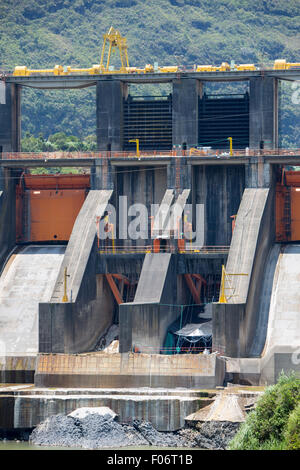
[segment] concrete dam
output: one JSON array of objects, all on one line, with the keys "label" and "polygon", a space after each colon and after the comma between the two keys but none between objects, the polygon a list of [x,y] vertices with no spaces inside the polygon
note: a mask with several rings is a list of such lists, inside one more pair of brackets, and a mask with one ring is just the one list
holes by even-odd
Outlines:
[{"label": "concrete dam", "polygon": [[[28,77],[9,77],[5,84],[6,101],[0,107],[0,119],[10,122],[2,139],[0,166],[0,381],[18,388],[3,388],[0,396],[1,428],[30,428],[52,414],[71,411],[77,406],[109,406],[126,419],[151,415],[158,429],[173,430],[183,426],[184,418],[200,408],[200,390],[213,390],[227,383],[261,385],[274,384],[282,370],[299,372],[300,338],[298,297],[300,229],[300,174],[294,169],[300,163],[300,150],[278,149],[278,81],[285,78],[282,70],[279,75],[222,76],[222,80],[241,79],[250,81],[250,94],[241,100],[245,114],[242,149],[193,147],[210,128],[200,124],[211,108],[198,101],[210,99],[201,94],[200,76],[172,77],[172,107],[168,111],[169,147],[150,149],[151,143],[142,143],[140,153],[124,144],[135,123],[128,118],[127,80],[143,80],[135,76],[86,79],[85,86],[97,86],[98,152],[22,154],[19,144],[20,115],[18,110],[21,86],[56,88],[62,78]],[[82,174],[33,175],[32,168],[73,167],[83,169]],[[163,410],[172,403],[173,422],[149,410],[157,405],[158,397]],[[67,84],[72,87],[82,86],[83,77],[68,77]],[[144,103],[143,113],[150,112],[149,103]],[[228,130],[218,127],[218,137]],[[130,395],[138,396],[129,407]],[[109,337],[113,325],[117,334]],[[240,122],[234,130],[241,133]]]},{"label": "concrete dam", "polygon": [[37,246],[31,245],[23,248],[18,252],[11,255],[2,273],[0,280],[1,330],[1,338],[5,338],[6,352],[9,354],[22,355],[23,351],[36,354],[38,350],[38,307],[40,301],[46,301],[50,298],[62,259],[64,252],[64,247],[60,246]]}]

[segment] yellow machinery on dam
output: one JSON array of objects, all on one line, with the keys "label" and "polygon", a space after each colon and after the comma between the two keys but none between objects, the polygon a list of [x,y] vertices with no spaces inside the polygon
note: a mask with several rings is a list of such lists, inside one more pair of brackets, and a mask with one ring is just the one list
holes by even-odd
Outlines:
[{"label": "yellow machinery on dam", "polygon": [[[13,73],[14,76],[29,76],[39,74],[60,76],[76,74],[87,74],[91,75],[108,74],[136,74],[159,73],[176,73],[184,71],[205,72],[227,72],[225,71],[237,72],[264,70],[254,64],[230,64],[226,61],[222,62],[220,66],[208,65],[194,65],[191,70],[179,65],[169,66],[159,66],[148,64],[143,67],[129,66],[127,39],[117,30],[110,26],[109,31],[103,35],[103,42],[100,63],[87,68],[78,68],[70,66],[55,65],[53,68],[41,69],[31,69],[26,66],[16,66]],[[272,68],[275,70],[287,70],[300,69],[300,63],[290,63],[283,59],[276,59]],[[111,61],[111,57],[116,48],[119,51],[121,66],[117,69],[110,65]],[[105,62],[106,45],[108,44],[107,58]]]}]

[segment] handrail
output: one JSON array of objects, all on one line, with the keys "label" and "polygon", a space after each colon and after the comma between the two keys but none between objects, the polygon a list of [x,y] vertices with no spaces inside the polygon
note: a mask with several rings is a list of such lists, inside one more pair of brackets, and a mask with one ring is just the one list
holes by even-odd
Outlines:
[{"label": "handrail", "polygon": [[145,151],[141,150],[138,156],[135,151],[121,151],[77,152],[58,151],[52,152],[2,152],[2,160],[54,160],[69,159],[73,160],[82,159],[92,159],[101,158],[105,159],[120,158],[136,159],[162,157],[213,157],[230,159],[233,157],[269,156],[300,156],[300,149],[237,149],[232,151],[232,155],[227,151],[223,149],[203,149],[191,148],[188,150],[149,150]]},{"label": "handrail", "polygon": [[[139,246],[128,246],[130,247],[122,246],[113,246],[100,248],[98,251],[99,254],[120,254],[143,253],[141,254],[154,252],[153,246],[149,245],[143,245]],[[186,248],[182,249],[178,249],[178,254],[214,254],[221,253],[228,254],[230,246],[202,246],[204,247],[190,246],[192,247],[187,246]],[[171,247],[167,247],[163,252],[170,252],[175,253],[175,248]]]}]

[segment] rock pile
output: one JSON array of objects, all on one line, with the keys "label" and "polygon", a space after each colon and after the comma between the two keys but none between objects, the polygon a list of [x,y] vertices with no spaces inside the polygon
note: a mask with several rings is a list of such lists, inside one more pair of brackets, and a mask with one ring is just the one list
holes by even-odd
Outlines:
[{"label": "rock pile", "polygon": [[239,423],[210,422],[197,425],[196,429],[184,429],[174,432],[158,432],[151,423],[147,422],[134,421],[130,423],[118,423],[114,414],[107,408],[101,411],[97,408],[95,412],[86,410],[82,412],[77,410],[68,416],[60,414],[49,417],[35,428],[30,437],[30,442],[35,445],[83,448],[89,449],[131,447],[146,447],[150,446],[161,447],[181,447],[209,449],[225,449],[229,441],[238,429]]}]

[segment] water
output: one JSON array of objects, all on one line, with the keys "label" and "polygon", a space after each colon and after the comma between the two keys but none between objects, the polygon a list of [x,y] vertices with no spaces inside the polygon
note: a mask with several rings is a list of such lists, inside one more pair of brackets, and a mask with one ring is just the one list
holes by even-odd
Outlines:
[{"label": "water", "polygon": [[[36,450],[89,450],[87,449],[79,448],[71,447],[73,448],[67,447],[59,447],[39,446],[31,444],[27,441],[17,441],[15,440],[11,441],[5,440],[0,442],[0,451],[4,451],[6,450],[11,451],[22,450],[20,451],[29,450],[31,451]],[[105,448],[102,450],[112,450],[117,451],[117,450],[121,451],[134,450],[138,451],[145,450],[165,450],[163,451],[170,450],[174,450],[178,451],[182,450],[186,451],[193,450],[191,451],[198,450],[203,450],[199,448],[192,448],[183,447],[185,448],[173,447],[163,447],[145,446],[142,447],[133,447],[111,448]],[[96,450],[101,450],[100,448]]]},{"label": "water", "polygon": [[0,444],[0,451],[9,450],[9,451],[22,450],[22,451],[27,450],[79,450],[74,448],[60,447],[54,447],[38,446],[30,444],[28,441],[1,441]]}]

